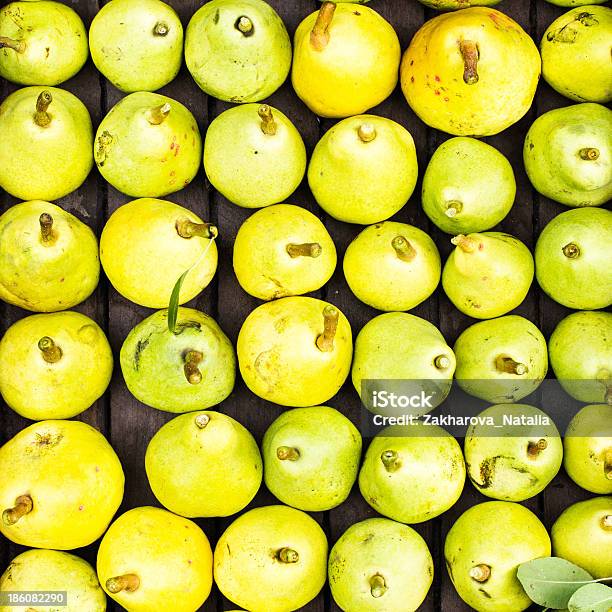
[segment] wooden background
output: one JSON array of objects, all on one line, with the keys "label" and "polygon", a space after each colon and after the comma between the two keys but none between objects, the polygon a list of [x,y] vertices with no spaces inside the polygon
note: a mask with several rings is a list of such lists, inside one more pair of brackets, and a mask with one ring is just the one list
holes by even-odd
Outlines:
[{"label": "wooden background", "polygon": [[[98,428],[116,449],[126,473],[125,497],[120,512],[140,505],[159,505],[149,489],[144,468],[144,455],[149,440],[159,427],[174,416],[142,405],[128,393],[117,364],[112,382],[106,394],[79,418]],[[259,302],[240,289],[232,269],[232,246],[237,230],[251,211],[232,205],[207,185],[203,170],[188,188],[168,197],[219,226],[220,259],[218,273],[209,287],[189,305],[212,315],[234,343],[243,320]],[[532,108],[520,122],[499,135],[484,139],[509,157],[517,178],[517,199],[509,216],[500,224],[500,229],[518,237],[533,249],[537,236],[546,223],[566,208],[538,195],[529,183],[522,164],[522,145],[526,131],[536,117],[551,108],[569,105],[570,101],[555,93],[547,84],[541,82]],[[334,303],[347,315],[355,334],[378,312],[358,301],[350,292],[342,274],[341,260],[346,247],[362,227],[335,221],[318,208],[305,182],[288,201],[311,210],[322,219],[336,243],[340,263],[331,281],[314,295]],[[456,594],[445,569],[442,552],[445,534],[459,515],[469,506],[487,500],[468,483],[459,502],[442,516],[414,527],[427,541],[435,561],[434,584],[420,610],[469,611]],[[95,319],[108,334],[117,361],[120,347],[129,330],[151,312],[124,299],[103,279],[93,296],[75,309]],[[94,169],[82,188],[57,202],[92,227],[98,237],[109,214],[130,199],[106,184]],[[391,97],[371,112],[396,120],[408,129],[416,142],[421,177],[432,152],[449,136],[427,127],[411,111],[398,87]],[[232,395],[217,408],[244,423],[260,442],[266,428],[283,410],[251,394],[239,377]],[[95,126],[123,94],[110,85],[95,69],[90,59],[82,71],[62,86],[77,95],[89,108]],[[178,77],[159,92],[181,101],[194,113],[203,135],[210,121],[230,105],[202,94],[183,65]],[[396,29],[403,51],[421,24],[437,14],[414,0],[372,0],[368,6],[381,13]],[[309,154],[322,134],[334,123],[318,119],[301,103],[288,82],[267,101],[287,114],[302,134]],[[543,493],[524,504],[536,512],[548,528],[567,505],[589,496],[561,472]],[[538,43],[546,27],[565,10],[541,0],[503,0],[496,8],[513,17]],[[436,324],[450,344],[473,320],[456,310],[440,289],[411,312]],[[331,546],[350,524],[376,515],[354,488],[347,502],[330,512],[314,514],[327,534]],[[515,312],[534,321],[548,338],[556,323],[569,311],[543,295],[535,282],[527,298]],[[449,237],[430,223],[420,207],[420,180],[412,198],[393,219],[416,225],[432,235],[445,260],[451,249]],[[269,0],[282,18],[292,36],[299,22],[320,5],[316,0]],[[4,405],[0,405],[0,445],[30,423]],[[329,404],[358,421],[358,398],[349,381]],[[327,588],[303,609],[313,612],[338,611]],[[73,0],[69,2],[88,26],[100,5],[92,0]],[[203,4],[202,0],[170,0],[186,26],[192,14]],[[0,537],[0,572],[24,549]],[[0,302],[0,333],[27,312]],[[232,519],[198,520],[213,544]],[[234,607],[215,589],[201,610],[220,612]],[[263,486],[251,506],[277,503]],[[76,552],[94,563],[98,543]],[[0,84],[0,102],[17,87],[4,80]],[[17,201],[0,191],[0,213]],[[111,610],[122,609],[109,601]]]}]

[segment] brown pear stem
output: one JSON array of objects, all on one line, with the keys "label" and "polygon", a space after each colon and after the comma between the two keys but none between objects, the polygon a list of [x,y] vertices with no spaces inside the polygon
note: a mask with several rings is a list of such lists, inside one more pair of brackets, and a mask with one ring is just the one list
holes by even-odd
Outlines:
[{"label": "brown pear stem", "polygon": [[538,456],[541,452],[547,448],[548,444],[545,439],[541,439],[536,442],[530,441],[528,444],[527,453],[529,457],[534,458]]},{"label": "brown pear stem", "polygon": [[184,358],[184,373],[187,380],[191,385],[199,384],[202,380],[202,375],[197,365],[203,360],[203,354],[199,351],[192,350],[187,352]]},{"label": "brown pear stem", "polygon": [[270,106],[266,104],[262,104],[258,110],[258,114],[261,119],[261,129],[264,134],[269,135],[275,135],[277,131],[277,125],[273,117],[272,111]]},{"label": "brown pear stem", "polygon": [[317,337],[316,342],[317,347],[323,352],[331,352],[334,348],[334,340],[337,330],[339,318],[339,312],[333,305],[328,305],[323,309],[324,325],[324,330],[322,334]]},{"label": "brown pear stem", "polygon": [[146,117],[147,121],[152,125],[158,125],[162,124],[169,114],[171,110],[171,105],[167,102],[151,109],[147,112]]},{"label": "brown pear stem", "polygon": [[612,515],[605,515],[601,520],[601,525],[604,530],[608,531],[612,531]]},{"label": "brown pear stem", "polygon": [[320,256],[322,252],[322,246],[318,243],[309,243],[297,244],[291,243],[286,246],[286,250],[291,258],[296,258],[301,256],[306,257],[316,258]]},{"label": "brown pear stem", "polygon": [[360,125],[358,129],[358,135],[361,141],[365,143],[371,142],[376,138],[377,134],[375,127],[370,123],[365,123]]},{"label": "brown pear stem", "polygon": [[398,470],[401,465],[398,453],[393,450],[387,450],[382,452],[381,456],[381,460],[385,468],[389,472],[394,472]]},{"label": "brown pear stem", "polygon": [[496,369],[500,372],[518,375],[521,376],[527,373],[528,369],[526,365],[522,363],[516,362],[513,358],[506,356],[500,355],[496,358],[495,365]]},{"label": "brown pear stem", "polygon": [[278,560],[283,563],[290,564],[297,563],[299,560],[299,556],[298,552],[293,549],[287,547],[283,547],[278,551],[277,556]]},{"label": "brown pear stem", "polygon": [[460,50],[464,63],[464,68],[463,79],[466,84],[471,85],[477,83],[479,79],[477,68],[479,57],[478,47],[475,41],[468,40],[462,40],[460,43]]},{"label": "brown pear stem", "polygon": [[451,200],[446,202],[446,206],[445,213],[447,217],[452,218],[462,211],[463,206],[461,201],[456,200]]},{"label": "brown pear stem", "polygon": [[471,237],[464,235],[459,235],[452,238],[451,241],[452,244],[458,247],[463,251],[467,253],[470,253],[476,250],[478,246],[478,241]]},{"label": "brown pear stem", "polygon": [[4,510],[2,517],[3,523],[8,526],[11,526],[15,524],[24,516],[31,512],[33,508],[33,501],[29,495],[22,495],[17,498],[15,502],[15,506],[12,508]]},{"label": "brown pear stem", "polygon": [[280,446],[277,450],[277,456],[279,460],[283,460],[296,461],[300,458],[300,453],[298,449],[293,447],[284,446]]},{"label": "brown pear stem", "polygon": [[577,259],[580,255],[580,249],[575,243],[569,243],[563,247],[562,251],[565,256],[571,259]]},{"label": "brown pear stem", "polygon": [[140,585],[140,578],[135,574],[127,574],[111,578],[106,581],[106,588],[110,593],[115,594],[122,592],[120,591],[131,592],[136,591]]},{"label": "brown pear stem", "polygon": [[170,29],[167,23],[161,21],[156,23],[153,29],[153,32],[154,36],[159,36],[164,37],[169,33]]},{"label": "brown pear stem", "polygon": [[469,572],[469,576],[474,580],[478,582],[486,582],[489,578],[491,574],[491,567],[485,564],[480,564],[471,568]]},{"label": "brown pear stem", "polygon": [[249,17],[245,16],[240,16],[235,23],[235,27],[246,37],[251,36],[254,31],[254,26],[252,21]]},{"label": "brown pear stem", "polygon": [[379,574],[376,574],[370,578],[370,590],[372,597],[377,598],[382,597],[387,590],[386,582],[383,576]]},{"label": "brown pear stem", "polygon": [[53,242],[55,238],[53,230],[53,219],[51,215],[47,213],[42,213],[39,218],[39,222],[41,231],[41,237],[43,244],[48,245]]},{"label": "brown pear stem", "polygon": [[185,239],[189,239],[194,237],[211,238],[216,238],[218,234],[218,230],[216,226],[206,223],[196,223],[186,218],[176,220],[175,227],[178,235]]},{"label": "brown pear stem", "polygon": [[46,90],[40,93],[37,99],[36,106],[36,111],[34,115],[34,120],[37,125],[41,127],[45,127],[49,125],[51,121],[51,117],[48,112],[48,108],[53,100],[51,93]]},{"label": "brown pear stem", "polygon": [[391,244],[396,253],[397,257],[401,260],[405,262],[409,262],[413,260],[416,255],[416,251],[407,239],[403,236],[399,235],[392,239]]},{"label": "brown pear stem", "polygon": [[607,480],[612,480],[612,447],[609,448],[604,451],[604,473]]},{"label": "brown pear stem", "polygon": [[195,422],[196,426],[200,429],[204,429],[209,424],[210,420],[210,416],[207,414],[201,414],[197,416],[196,415]]},{"label": "brown pear stem", "polygon": [[334,2],[325,1],[322,4],[318,12],[317,18],[310,35],[310,43],[316,51],[321,51],[328,45],[330,36],[328,30],[328,29],[332,21],[336,6]]},{"label": "brown pear stem", "polygon": [[17,40],[2,36],[0,36],[0,48],[10,48],[18,53],[22,53],[25,51],[26,45],[25,41],[21,40]]},{"label": "brown pear stem", "polygon": [[46,362],[51,364],[56,363],[61,359],[62,355],[62,351],[60,347],[56,345],[53,339],[49,337],[45,336],[40,339],[38,343],[38,347],[42,353],[43,358]]},{"label": "brown pear stem", "polygon": [[580,149],[579,154],[580,158],[586,161],[593,161],[598,159],[600,154],[599,150],[596,148],[589,147]]},{"label": "brown pear stem", "polygon": [[435,356],[434,362],[435,368],[443,370],[449,368],[451,364],[451,362],[450,358],[446,355],[440,355],[436,357]]}]

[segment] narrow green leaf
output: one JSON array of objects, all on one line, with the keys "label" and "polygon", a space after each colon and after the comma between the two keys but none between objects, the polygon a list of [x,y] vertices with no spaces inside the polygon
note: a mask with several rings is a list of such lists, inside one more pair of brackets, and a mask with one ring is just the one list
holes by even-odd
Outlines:
[{"label": "narrow green leaf", "polygon": [[571,597],[568,604],[569,612],[608,612],[612,607],[612,588],[600,583],[592,583],[583,586],[576,591]]},{"label": "narrow green leaf", "polygon": [[180,290],[185,279],[191,268],[189,268],[178,279],[172,291],[168,308],[168,328],[171,333],[175,333],[178,313]]}]

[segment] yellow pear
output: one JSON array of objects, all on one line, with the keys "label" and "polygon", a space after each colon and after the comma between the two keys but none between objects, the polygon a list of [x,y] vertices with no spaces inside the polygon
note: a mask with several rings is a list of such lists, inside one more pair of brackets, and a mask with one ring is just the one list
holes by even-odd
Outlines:
[{"label": "yellow pear", "polygon": [[167,308],[174,285],[181,275],[192,266],[181,287],[179,304],[185,303],[200,293],[210,282],[216,271],[218,255],[216,245],[212,239],[217,236],[217,228],[204,222],[192,212],[172,202],[149,198],[141,198],[123,205],[112,214],[104,227],[100,241],[100,259],[105,272],[115,289],[130,301],[151,308]]},{"label": "yellow pear", "polygon": [[212,586],[212,551],[206,535],[194,522],[162,509],[151,507],[139,507],[128,511],[115,520],[102,539],[97,555],[97,570],[100,583],[108,595],[130,612],[151,612],[155,611],[194,612],[206,601]]},{"label": "yellow pear", "polygon": [[124,474],[117,455],[102,434],[89,425],[78,421],[48,420],[28,426],[0,448],[0,513],[0,532],[12,541],[25,546],[68,550],[89,545],[103,534],[122,501],[124,485]]},{"label": "yellow pear", "polygon": [[400,56],[400,47],[398,37],[390,24],[376,12],[367,7],[351,3],[323,2],[319,10],[305,18],[295,32],[292,74],[292,83],[297,94],[313,112],[324,117],[345,117],[360,114],[382,102],[391,94],[397,82]]},{"label": "yellow pear", "polygon": [[10,327],[0,341],[0,392],[8,405],[19,414],[32,420],[61,419],[74,417],[90,407],[105,391],[111,379],[113,367],[113,357],[110,345],[102,329],[90,318],[80,313],[68,311],[57,313],[33,315],[19,320]]},{"label": "yellow pear", "polygon": [[18,204],[8,209],[0,218],[0,299],[28,310],[42,312],[52,312],[70,308],[83,301],[96,289],[99,278],[98,242],[91,229],[70,213],[51,203],[36,200]]},{"label": "yellow pear", "polygon": [[541,62],[538,50],[530,36],[510,17],[492,8],[474,7],[439,15],[425,23],[413,38],[403,58],[400,71],[402,89],[410,106],[427,125],[454,135],[481,136],[497,134],[519,120],[530,108],[540,76]]}]

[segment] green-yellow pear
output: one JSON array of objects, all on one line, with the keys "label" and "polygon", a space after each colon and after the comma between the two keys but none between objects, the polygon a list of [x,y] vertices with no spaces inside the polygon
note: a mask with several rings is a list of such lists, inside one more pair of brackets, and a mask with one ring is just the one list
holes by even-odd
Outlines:
[{"label": "green-yellow pear", "polygon": [[462,9],[468,8],[472,6],[493,6],[499,3],[502,0],[418,0],[423,4],[428,7],[442,11]]},{"label": "green-yellow pear", "polygon": [[[488,408],[478,415],[481,421],[468,427],[464,445],[468,476],[475,487],[485,496],[507,501],[522,501],[538,494],[550,483],[560,468],[562,462],[563,448],[561,439],[554,423],[545,413],[535,407],[523,404],[499,404]],[[514,417],[525,420],[526,424],[517,429],[504,426],[504,417]],[[496,425],[486,423],[491,418]],[[503,426],[498,430],[494,429],[497,424]]]},{"label": "green-yellow pear", "polygon": [[9,95],[0,106],[0,187],[20,200],[37,200],[54,201],[74,191],[84,182],[93,165],[93,130],[89,113],[81,101],[72,94],[61,89],[32,86],[20,89]]},{"label": "green-yellow pear", "polygon": [[260,299],[267,300],[306,293],[320,289],[331,277],[335,269],[337,260],[336,250],[333,240],[320,220],[306,209],[294,205],[280,204],[256,212],[243,223],[235,238],[233,254],[233,268],[239,283],[246,292]]},{"label": "green-yellow pear", "polygon": [[308,169],[308,182],[318,204],[332,217],[349,223],[372,224],[388,219],[404,206],[413,192],[417,181],[418,169],[415,145],[411,134],[401,125],[387,118],[370,115],[362,115],[343,120],[328,130],[316,145]]},{"label": "green-yellow pear", "polygon": [[350,324],[343,313],[331,304],[314,298],[297,296],[284,298],[263,304],[252,311],[242,325],[237,342],[237,352],[240,371],[246,384],[252,392],[266,400],[285,406],[296,407],[312,406],[324,403],[336,394],[349,374],[352,355],[352,336]]},{"label": "green-yellow pear", "polygon": [[212,585],[212,551],[205,533],[192,521],[162,509],[151,507],[139,507],[127,511],[114,521],[101,541],[97,557],[97,572],[100,583],[107,594],[129,612],[146,612],[168,610],[175,612],[192,612],[200,608],[209,595]]},{"label": "green-yellow pear", "polygon": [[537,558],[551,556],[551,543],[547,531],[535,514],[520,504],[501,501],[492,501],[475,505],[463,513],[450,529],[445,541],[444,554],[448,573],[460,597],[477,612],[520,612],[528,608],[532,602],[523,589],[516,576],[518,565]]},{"label": "green-yellow pear", "polygon": [[42,312],[52,312],[73,307],[86,299],[95,289],[98,283],[100,266],[97,240],[91,229],[70,213],[51,203],[37,200],[18,204],[8,209],[0,218],[0,299],[28,310]]},{"label": "green-yellow pear", "polygon": [[520,316],[509,315],[476,323],[464,330],[458,338],[453,348],[457,362],[455,377],[459,386],[469,394],[495,404],[518,401],[537,389],[548,372],[548,357],[546,340],[538,328],[530,321]]},{"label": "green-yellow pear", "polygon": [[41,0],[37,2],[12,2],[0,9],[0,76],[10,81],[23,85],[43,85],[52,86],[62,83],[76,74],[86,62],[89,53],[87,41],[87,33],[80,17],[72,8],[59,2]]},{"label": "green-yellow pear", "polygon": [[[66,592],[66,602],[60,609],[64,612],[106,612],[106,596],[101,588],[95,571],[88,562],[72,554],[51,550],[27,550],[14,558],[0,579],[0,592],[18,592],[22,591],[37,592]],[[24,603],[15,605],[0,605],[0,612],[24,612]]]},{"label": "green-yellow pear", "polygon": [[370,8],[349,3],[323,2],[320,9],[306,17],[300,24],[295,33],[292,72],[292,83],[296,93],[315,114],[325,117],[347,117],[363,113],[386,99],[397,85],[401,49],[398,38],[392,26],[381,16]]},{"label": "green-yellow pear", "polygon": [[284,506],[277,505],[253,509],[236,519],[224,532],[217,543],[214,556],[214,579],[222,594],[236,604],[253,612],[286,612],[299,609],[313,599],[325,584],[328,546],[325,534],[316,521],[302,511]]},{"label": "green-yellow pear", "polygon": [[319,406],[288,410],[279,416],[270,426],[264,436],[262,447],[265,483],[269,490],[282,502],[305,511],[315,512],[330,510],[346,500],[357,477],[361,455],[362,441],[358,429],[343,415],[331,407]]},{"label": "green-yellow pear", "polygon": [[82,421],[48,420],[26,427],[0,448],[0,509],[1,513],[0,532],[9,539],[24,546],[68,550],[89,545],[103,534],[122,501],[124,486],[124,476],[120,461],[112,448],[102,434]]},{"label": "green-yellow pear", "polygon": [[587,490],[594,493],[612,495],[612,405],[586,405],[573,417],[567,428],[564,439],[564,466],[566,471],[575,483]]},{"label": "green-yellow pear", "polygon": [[548,347],[551,366],[560,384],[569,395],[583,403],[605,403],[612,404],[612,313],[599,311],[584,311],[573,313],[562,319],[551,334]]},{"label": "green-yellow pear", "polygon": [[235,377],[235,354],[231,343],[214,319],[195,309],[179,307],[174,330],[169,330],[167,310],[158,311],[142,321],[131,330],[121,348],[120,357],[121,368],[128,389],[138,400],[151,407],[169,412],[182,413],[214,406],[228,397],[234,387]]},{"label": "green-yellow pear", "polygon": [[343,264],[344,275],[351,290],[361,301],[377,309],[387,311],[399,311],[410,310],[428,298],[434,291],[439,283],[441,272],[440,255],[434,242],[425,232],[411,225],[396,222],[386,221],[366,228],[350,243],[345,253]]},{"label": "green-yellow pear", "polygon": [[137,198],[150,197],[161,197],[180,190],[187,186],[195,177],[201,164],[202,142],[195,118],[187,108],[176,100],[152,92],[135,92],[121,99],[102,120],[96,133],[94,147],[94,159],[101,174],[111,185],[126,195]]},{"label": "green-yellow pear", "polygon": [[414,424],[409,427],[396,426],[388,427],[375,436],[367,450],[359,476],[359,488],[365,500],[379,513],[402,523],[420,523],[440,515],[454,505],[461,495],[465,481],[466,471],[461,449],[456,439],[443,429],[435,425]]},{"label": "green-yellow pear", "polygon": [[491,8],[473,7],[436,16],[424,24],[413,37],[403,57],[400,70],[401,86],[408,103],[421,120],[431,127],[459,136],[487,136],[499,133],[523,117],[532,104],[540,74],[541,62],[538,50],[531,37],[510,16]]},{"label": "green-yellow pear", "polygon": [[[411,406],[410,413],[416,416],[429,412],[443,401],[449,393],[455,368],[455,355],[440,332],[432,323],[411,314],[394,312],[380,315],[369,321],[360,331],[355,342],[355,351],[351,374],[353,384],[367,408],[377,414],[395,414],[395,406],[382,403],[381,393],[390,389],[393,384],[388,381],[398,381],[402,392],[407,395],[425,393],[429,395],[429,401],[419,406]],[[373,401],[377,393],[381,402]]]},{"label": "green-yellow pear", "polygon": [[0,392],[6,403],[19,414],[32,420],[61,419],[74,417],[89,408],[105,391],[111,379],[113,367],[113,357],[110,345],[102,329],[90,318],[77,312],[66,311],[56,313],[32,315],[19,320],[10,327],[0,341]]},{"label": "green-yellow pear", "polygon": [[599,496],[588,500],[576,503],[570,506],[563,512],[552,526],[551,533],[553,551],[554,555],[565,559],[577,565],[585,570],[595,578],[609,578],[612,574],[612,556],[609,552],[612,548],[612,496]]},{"label": "green-yellow pear", "polygon": [[178,73],[182,62],[183,40],[183,28],[180,20],[173,8],[160,0],[113,0],[103,5],[92,21],[89,33],[89,43],[93,62],[98,70],[116,87],[124,92],[155,91],[172,81]]},{"label": "green-yellow pear", "polygon": [[450,300],[461,312],[478,319],[487,319],[506,314],[521,304],[529,291],[534,275],[534,262],[530,251],[521,241],[510,235],[499,232],[486,232],[482,233],[455,236],[451,241],[456,247],[451,253],[444,266],[442,274],[442,285],[446,294]]},{"label": "green-yellow pear", "polygon": [[145,463],[148,480],[154,494],[165,507],[177,514],[188,517],[216,517],[233,515],[243,509],[253,498],[259,489],[262,478],[262,461],[257,443],[245,427],[230,417],[214,411],[201,411],[179,416],[167,423],[153,436],[146,450]]},{"label": "green-yellow pear", "polygon": [[535,254],[536,278],[543,291],[556,301],[570,308],[584,310],[605,308],[612,303],[612,268],[609,264],[612,251],[612,212],[606,209],[594,208],[583,208],[563,212],[552,219],[542,231],[536,243]]},{"label": "green-yellow pear", "polygon": [[550,3],[557,6],[568,7],[578,6],[591,5],[603,4],[607,0],[545,0]]},{"label": "green-yellow pear", "polygon": [[291,41],[282,20],[272,7],[262,0],[213,0],[203,5],[193,16],[187,27],[185,45],[185,59],[187,67],[199,87],[207,94],[229,102],[255,102],[267,98],[283,84],[289,72],[291,63]]},{"label": "green-yellow pear", "polygon": [[207,130],[204,146],[204,169],[211,184],[225,197],[233,203],[246,208],[258,208],[282,202],[294,192],[302,180],[306,169],[306,150],[301,136],[289,118],[277,109],[265,104],[261,105],[252,103],[236,106],[225,111],[213,120]]},{"label": "green-yellow pear", "polygon": [[545,32],[540,45],[542,58],[542,76],[557,91],[568,98],[581,102],[598,102],[604,104],[612,101],[612,64],[610,60],[610,32],[612,28],[612,9],[602,6],[593,6],[585,8],[574,8],[553,21]]},{"label": "green-yellow pear", "polygon": [[331,550],[328,565],[329,582],[333,598],[340,608],[348,612],[415,612],[424,600],[433,580],[433,561],[426,543],[418,533],[408,526],[383,518],[371,518],[351,525],[340,537]]},{"label": "green-yellow pear", "polygon": [[513,205],[516,192],[516,183],[512,167],[506,157],[492,146],[475,138],[465,137],[455,137],[446,141],[437,148],[430,160],[423,178],[422,195],[422,206],[426,214],[437,227],[450,234],[464,234],[485,231],[498,224],[509,212]]},{"label": "green-yellow pear", "polygon": [[105,273],[116,290],[132,302],[151,308],[163,308],[168,306],[172,291],[179,277],[189,269],[180,290],[179,304],[183,304],[198,295],[212,280],[217,268],[218,254],[214,239],[217,235],[217,228],[202,221],[196,214],[177,204],[162,200],[143,198],[128,203],[118,208],[107,221],[100,239],[100,257]]}]

